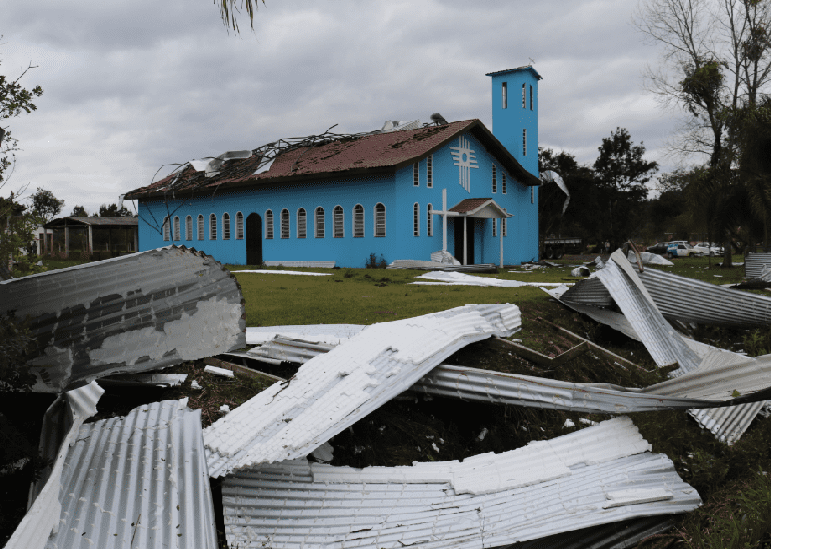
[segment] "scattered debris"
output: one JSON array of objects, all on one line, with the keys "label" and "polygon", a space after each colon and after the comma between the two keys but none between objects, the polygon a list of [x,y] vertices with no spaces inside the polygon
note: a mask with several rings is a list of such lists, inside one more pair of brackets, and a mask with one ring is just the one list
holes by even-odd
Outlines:
[{"label": "scattered debris", "polygon": [[492,273],[498,273],[498,269],[496,265],[492,263],[484,264],[456,265],[448,265],[433,261],[407,260],[395,260],[385,268],[389,269],[410,269],[440,271],[463,272]]},{"label": "scattered debris", "polygon": [[331,269],[335,268],[335,261],[264,261],[264,266],[293,268],[294,267],[319,268],[324,268]]},{"label": "scattered debris", "polygon": [[314,325],[294,325],[259,327],[250,327],[246,329],[246,343],[252,345],[262,344],[273,339],[278,335],[284,336],[293,339],[307,339],[312,342],[331,344],[335,345],[347,340],[361,331],[367,325],[351,324],[318,324]]},{"label": "scattered debris", "polygon": [[265,358],[302,364],[315,357],[323,354],[335,348],[336,344],[320,344],[300,339],[295,339],[277,334],[272,340],[266,342],[258,347],[249,350],[244,354],[249,358],[263,357]]},{"label": "scattered debris", "polygon": [[205,372],[221,376],[230,378],[234,378],[235,376],[234,372],[230,370],[210,365],[206,365],[204,369]]},{"label": "scattered debris", "polygon": [[230,408],[228,405],[224,404],[218,410],[224,413],[228,413],[230,412]]},{"label": "scattered debris", "polygon": [[564,423],[564,427],[569,428],[571,428],[575,426],[574,422],[571,419],[567,418]]},{"label": "scattered debris", "polygon": [[441,282],[445,285],[461,285],[474,286],[497,287],[521,287],[525,286],[544,287],[553,287],[559,285],[559,283],[541,283],[510,280],[486,277],[478,277],[459,272],[429,272],[416,277],[416,281],[409,284],[426,284],[430,281]]},{"label": "scattered debris", "polygon": [[435,252],[431,253],[431,261],[442,263],[448,265],[461,265],[461,263],[451,254],[445,250]]},{"label": "scattered debris", "polygon": [[321,463],[330,463],[334,457],[333,452],[333,447],[327,441],[314,450],[312,454],[315,460]]},{"label": "scattered debris", "polygon": [[469,305],[404,320],[371,325],[344,344],[311,360],[288,383],[276,383],[203,431],[211,477],[220,477],[234,470],[305,456],[330,438],[405,390],[450,354],[470,343],[487,338],[494,334],[509,336],[521,327],[520,309],[514,305]]},{"label": "scattered debris", "polygon": [[771,256],[771,252],[765,253],[746,253],[744,262],[746,279],[761,279],[770,282]]},{"label": "scattered debris", "polygon": [[138,387],[151,386],[165,388],[180,386],[187,378],[187,374],[141,374],[131,375],[123,374],[100,378],[96,381],[103,387],[109,386],[112,387]]},{"label": "scattered debris", "polygon": [[172,246],[0,282],[0,313],[15,310],[29,315],[30,335],[35,338],[38,354],[25,365],[39,378],[32,390],[47,392],[67,391],[111,374],[145,372],[228,351],[245,346],[243,297],[235,278],[211,257],[191,249]]},{"label": "scattered debris", "polygon": [[[648,264],[668,266],[672,266],[675,264],[671,261],[666,259],[661,255],[648,252],[639,252],[641,260],[643,264]],[[628,260],[632,263],[637,263],[637,255],[631,250],[628,251]]]},{"label": "scattered debris", "polygon": [[591,274],[590,270],[586,267],[577,267],[572,269],[570,273],[572,277],[578,278],[579,277],[587,277]]},{"label": "scattered debris", "polygon": [[[681,480],[666,455],[649,453],[650,446],[624,416],[547,441],[536,441],[509,452],[480,454],[463,460],[415,463],[412,467],[368,467],[360,470],[299,460],[270,464],[236,472],[225,479],[222,488],[227,543],[236,545],[265,544],[283,548],[334,544],[346,546],[447,548],[452,547],[493,547],[632,518],[688,512],[702,504],[696,490]],[[277,493],[303,501],[319,500],[319,505],[281,505]]]},{"label": "scattered debris", "polygon": [[192,380],[191,384],[191,388],[195,390],[202,390],[203,388],[196,380]]}]

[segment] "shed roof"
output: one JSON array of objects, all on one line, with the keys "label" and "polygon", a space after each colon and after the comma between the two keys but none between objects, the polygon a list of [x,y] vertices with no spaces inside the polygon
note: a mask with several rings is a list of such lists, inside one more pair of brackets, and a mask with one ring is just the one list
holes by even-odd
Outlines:
[{"label": "shed roof", "polygon": [[360,137],[339,139],[314,146],[293,147],[278,155],[266,171],[255,174],[262,160],[260,149],[256,149],[249,158],[229,160],[222,166],[218,175],[209,178],[189,165],[179,173],[127,193],[125,199],[142,199],[161,196],[173,181],[174,194],[197,190],[209,190],[231,188],[245,188],[286,181],[340,177],[375,172],[390,172],[418,161],[462,133],[471,132],[499,162],[503,164],[509,173],[523,184],[531,186],[540,184],[538,178],[526,170],[486,127],[480,120],[474,119],[411,130],[385,132]]},{"label": "shed roof", "polygon": [[68,217],[56,218],[44,225],[45,228],[54,228],[61,227],[65,225],[74,226],[97,226],[120,227],[138,227],[138,217],[74,217],[70,216]]},{"label": "shed roof", "polygon": [[511,69],[506,69],[489,73],[486,73],[486,76],[495,76],[499,75],[519,71],[528,70],[538,79],[536,80],[541,80],[542,78],[538,72],[530,65],[520,67]]},{"label": "shed roof", "polygon": [[498,218],[513,217],[492,198],[473,198],[469,199],[465,199],[449,209],[449,211],[458,213],[465,216],[470,217]]}]

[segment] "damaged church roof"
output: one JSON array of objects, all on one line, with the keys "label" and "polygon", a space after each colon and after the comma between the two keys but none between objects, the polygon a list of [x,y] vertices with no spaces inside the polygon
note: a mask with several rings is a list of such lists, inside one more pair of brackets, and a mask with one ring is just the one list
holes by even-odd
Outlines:
[{"label": "damaged church roof", "polygon": [[243,188],[285,181],[345,176],[378,171],[392,171],[416,162],[441,147],[451,139],[466,132],[472,132],[495,158],[503,164],[509,173],[524,185],[533,186],[541,184],[536,176],[527,172],[479,119],[468,120],[410,130],[372,133],[367,135],[329,138],[313,144],[291,146],[281,151],[266,169],[259,169],[269,158],[265,146],[254,149],[248,158],[230,160],[220,166],[217,174],[208,176],[204,171],[198,171],[190,162],[178,173],[170,175],[161,180],[127,193],[125,199],[145,199],[162,197],[164,192],[171,190],[176,194],[194,190],[212,191],[216,189]]}]

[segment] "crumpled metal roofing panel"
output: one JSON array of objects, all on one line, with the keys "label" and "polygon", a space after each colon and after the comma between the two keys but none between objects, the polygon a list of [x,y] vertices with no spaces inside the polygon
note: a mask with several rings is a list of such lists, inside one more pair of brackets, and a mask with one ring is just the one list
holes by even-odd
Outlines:
[{"label": "crumpled metal roofing panel", "polygon": [[771,266],[771,252],[765,253],[749,253],[745,255],[745,260],[744,262],[746,279],[754,279],[762,277],[763,270],[766,266],[769,270]]},{"label": "crumpled metal roofing panel", "polygon": [[573,383],[532,376],[509,374],[461,366],[439,365],[410,388],[413,391],[468,400],[549,409],[618,414],[666,409],[684,409],[732,406],[736,398],[731,394],[736,390],[743,396],[770,388],[770,355],[757,359],[748,359],[738,365],[720,364],[702,372],[698,371],[683,375],[671,381],[643,388],[629,388],[607,383]]},{"label": "crumpled metal roofing panel", "polygon": [[277,335],[273,339],[264,343],[260,346],[249,350],[244,354],[249,357],[260,357],[302,364],[333,349],[337,345],[329,344],[323,344],[290,338],[285,336]]},{"label": "crumpled metal roofing panel", "polygon": [[297,461],[281,463],[238,472],[226,478],[222,487],[227,542],[243,547],[291,548],[312,547],[370,547],[473,548],[492,547],[631,518],[687,512],[702,504],[697,492],[678,477],[668,457],[646,453],[651,448],[628,419],[622,416],[553,440],[533,442],[522,448],[500,454],[483,454],[459,461],[416,463],[411,467],[375,467],[357,469]]},{"label": "crumpled metal roofing panel", "polygon": [[619,522],[591,527],[576,531],[566,532],[531,541],[521,542],[508,546],[501,549],[625,549],[636,546],[638,542],[656,534],[664,532],[674,527],[677,521],[674,515],[637,518]]},{"label": "crumpled metal roofing panel", "polygon": [[236,279],[211,257],[191,249],[172,246],[0,282],[0,313],[16,309],[18,317],[30,316],[30,333],[36,339],[39,355],[28,362],[28,367],[39,377],[34,391],[59,392],[82,386],[96,378],[117,373],[133,373],[154,370],[243,347],[245,343],[245,327],[243,297]]},{"label": "crumpled metal roofing panel", "polygon": [[39,480],[29,493],[29,509],[5,546],[6,549],[43,549],[50,534],[58,528],[62,509],[60,497],[61,491],[61,477],[71,445],[75,442],[86,419],[96,414],[96,404],[104,391],[98,384],[92,382],[85,386],[60,395],[45,413],[40,444],[40,454],[47,459],[52,460],[50,470],[44,470]]},{"label": "crumpled metal roofing panel", "polygon": [[516,305],[467,305],[444,311],[398,321],[371,325],[343,344],[305,364],[289,382],[272,385],[204,430],[205,447],[211,476],[220,477],[233,470],[305,456],[330,438],[405,390],[444,359],[469,343],[487,338],[494,334],[508,336],[521,328],[521,314]]},{"label": "crumpled metal roofing panel", "polygon": [[62,506],[59,531],[48,540],[47,548],[157,548],[178,547],[217,548],[214,511],[201,434],[200,411],[186,408],[186,399],[156,402],[136,408],[124,417],[106,419],[82,426],[76,441],[69,451],[61,477],[60,499]]},{"label": "crumpled metal roofing panel", "polygon": [[[645,268],[638,276],[644,286],[648,291],[661,314],[667,318],[687,322],[739,327],[761,327],[770,325],[771,317],[771,301],[769,297],[724,287],[658,270]],[[612,306],[612,300],[608,291],[598,278],[588,278],[577,283],[560,298],[566,302],[606,307]]]},{"label": "crumpled metal roofing panel", "polygon": [[[491,287],[521,287],[525,286],[544,287],[552,287],[560,285],[560,283],[545,283],[529,282],[494,278],[490,277],[478,277],[459,272],[433,271],[419,276],[415,277],[417,281],[438,281],[452,285],[469,285]],[[412,284],[417,284],[417,282],[412,282]]]}]

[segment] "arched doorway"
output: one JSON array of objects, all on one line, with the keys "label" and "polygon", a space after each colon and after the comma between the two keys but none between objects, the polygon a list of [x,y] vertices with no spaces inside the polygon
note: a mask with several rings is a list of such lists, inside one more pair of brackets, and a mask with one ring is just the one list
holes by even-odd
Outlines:
[{"label": "arched doorway", "polygon": [[263,240],[262,229],[262,218],[256,213],[251,213],[246,219],[246,265],[260,265],[263,263],[262,254],[262,244]]}]

